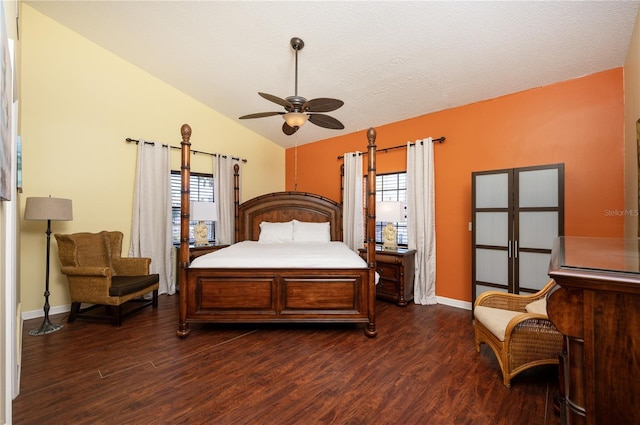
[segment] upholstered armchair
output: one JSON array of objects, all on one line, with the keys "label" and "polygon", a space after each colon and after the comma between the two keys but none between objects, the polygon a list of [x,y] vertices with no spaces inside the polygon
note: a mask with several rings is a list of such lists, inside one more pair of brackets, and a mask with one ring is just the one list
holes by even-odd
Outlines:
[{"label": "upholstered armchair", "polygon": [[546,310],[546,296],[555,285],[555,281],[551,280],[539,292],[529,295],[520,295],[494,291],[488,291],[481,294],[476,300],[474,305],[475,333],[475,343],[476,351],[480,352],[480,345],[485,342],[493,351],[497,358],[503,377],[504,386],[510,387],[511,379],[520,372],[533,367],[545,364],[559,364],[559,356],[562,346],[562,336],[548,318]]},{"label": "upholstered armchair", "polygon": [[[78,317],[93,319],[110,319],[115,326],[120,326],[123,317],[151,304],[156,309],[158,302],[159,274],[149,274],[151,259],[121,257],[123,233],[118,231],[103,231],[98,233],[55,234],[59,251],[59,255],[62,265],[61,272],[67,276],[71,300],[71,310],[67,322],[72,322]],[[108,315],[87,314],[87,312],[101,306],[106,306]],[[144,295],[151,292],[152,296],[150,300],[142,298]],[[123,305],[130,301],[127,308],[123,310]],[[83,303],[91,304],[83,309]]]}]

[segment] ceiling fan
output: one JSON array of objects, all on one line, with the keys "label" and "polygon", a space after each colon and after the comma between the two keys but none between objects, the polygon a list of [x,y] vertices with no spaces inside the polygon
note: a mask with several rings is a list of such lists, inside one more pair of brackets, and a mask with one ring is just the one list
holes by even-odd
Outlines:
[{"label": "ceiling fan", "polygon": [[319,98],[308,100],[304,97],[298,96],[298,51],[304,47],[304,43],[302,39],[295,37],[290,40],[291,47],[295,50],[295,95],[287,97],[284,99],[270,94],[259,92],[260,96],[268,100],[284,107],[285,111],[275,112],[264,112],[245,115],[238,118],[241,119],[248,119],[259,118],[277,115],[283,115],[285,122],[282,128],[285,135],[293,135],[307,120],[314,124],[324,128],[333,129],[344,129],[344,125],[336,119],[320,112],[328,112],[333,111],[339,108],[345,103],[341,100],[329,98]]}]

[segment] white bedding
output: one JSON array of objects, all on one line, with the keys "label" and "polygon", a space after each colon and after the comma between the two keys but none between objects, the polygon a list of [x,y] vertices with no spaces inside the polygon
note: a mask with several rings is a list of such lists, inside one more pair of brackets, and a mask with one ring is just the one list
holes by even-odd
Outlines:
[{"label": "white bedding", "polygon": [[328,242],[324,243],[314,242],[298,242],[264,243],[253,241],[243,241],[196,258],[191,263],[190,268],[335,268],[339,269],[356,268],[367,268],[366,262],[343,242]]}]

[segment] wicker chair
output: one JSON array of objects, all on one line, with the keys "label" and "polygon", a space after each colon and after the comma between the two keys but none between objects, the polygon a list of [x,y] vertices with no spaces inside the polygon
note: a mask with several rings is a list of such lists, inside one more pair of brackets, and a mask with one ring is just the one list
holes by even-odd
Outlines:
[{"label": "wicker chair", "polygon": [[547,364],[558,364],[563,337],[547,317],[546,310],[546,296],[556,283],[551,279],[543,289],[533,295],[519,295],[493,291],[484,292],[476,300],[474,306],[475,330],[475,343],[476,351],[480,352],[480,345],[485,342],[494,352],[498,360],[503,377],[503,382],[506,387],[510,387],[510,382],[513,377],[524,370],[537,366]]},{"label": "wicker chair", "polygon": [[[123,234],[118,231],[103,231],[98,233],[55,234],[59,250],[59,255],[62,265],[61,272],[67,276],[71,300],[71,310],[67,322],[72,322],[78,317],[103,320],[108,319],[116,326],[120,326],[123,317],[150,305],[156,308],[158,304],[159,274],[149,274],[150,258],[133,258],[121,257],[121,250]],[[108,314],[104,315],[86,312],[105,305]],[[143,295],[152,292],[151,300],[144,299]],[[81,308],[82,303],[91,304],[89,307]],[[129,301],[126,309],[121,308]]]}]

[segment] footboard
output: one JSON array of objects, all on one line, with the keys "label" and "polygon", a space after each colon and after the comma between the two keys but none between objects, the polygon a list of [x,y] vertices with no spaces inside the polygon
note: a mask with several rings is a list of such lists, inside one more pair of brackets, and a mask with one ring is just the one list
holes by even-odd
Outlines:
[{"label": "footboard", "polygon": [[368,269],[336,270],[226,269],[190,269],[188,276],[188,300],[187,322],[369,322],[368,299]]}]

